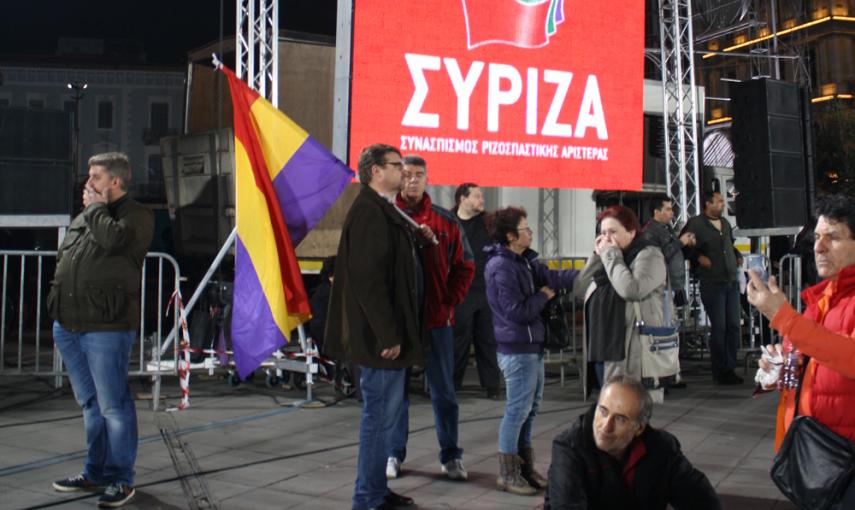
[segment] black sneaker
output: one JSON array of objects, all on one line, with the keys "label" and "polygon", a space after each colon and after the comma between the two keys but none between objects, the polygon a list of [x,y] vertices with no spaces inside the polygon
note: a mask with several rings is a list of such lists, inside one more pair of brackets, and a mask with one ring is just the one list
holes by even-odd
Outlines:
[{"label": "black sneaker", "polygon": [[106,487],[95,483],[84,477],[82,473],[71,477],[53,482],[53,488],[59,492],[79,492],[83,491],[90,492],[102,492]]},{"label": "black sneaker", "polygon": [[720,385],[740,385],[743,383],[743,379],[737,375],[734,371],[727,371],[722,374],[717,378],[715,380],[716,383]]},{"label": "black sneaker", "polygon": [[497,401],[502,399],[504,395],[499,388],[488,388],[486,391],[486,398],[488,399]]},{"label": "black sneaker", "polygon": [[127,485],[120,483],[111,483],[105,490],[103,495],[99,498],[98,505],[101,508],[117,508],[122,506],[130,500],[135,494],[135,489]]}]

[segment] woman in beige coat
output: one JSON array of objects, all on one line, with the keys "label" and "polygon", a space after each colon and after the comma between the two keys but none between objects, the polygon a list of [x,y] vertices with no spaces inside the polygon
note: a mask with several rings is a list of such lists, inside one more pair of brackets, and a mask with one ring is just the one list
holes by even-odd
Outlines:
[{"label": "woman in beige coat", "polygon": [[[666,286],[666,265],[660,248],[642,238],[638,219],[631,210],[623,206],[612,206],[599,214],[600,234],[595,241],[595,252],[588,260],[584,269],[574,283],[574,294],[585,301],[585,342],[588,360],[596,363],[599,384],[615,375],[623,374],[642,380],[642,356],[634,303],[639,303],[641,319],[648,326],[664,326],[664,294]],[[662,401],[662,389],[650,392],[654,400]]]}]

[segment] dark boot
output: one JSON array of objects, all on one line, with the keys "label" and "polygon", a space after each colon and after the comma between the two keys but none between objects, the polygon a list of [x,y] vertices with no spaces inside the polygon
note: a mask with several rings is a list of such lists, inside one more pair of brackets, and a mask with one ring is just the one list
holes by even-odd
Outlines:
[{"label": "dark boot", "polygon": [[531,486],[538,489],[546,489],[548,485],[548,480],[535,470],[535,461],[533,448],[529,445],[520,446],[518,450],[521,461],[520,471],[522,476],[529,484]]},{"label": "dark boot", "polygon": [[499,453],[500,473],[496,481],[497,489],[519,495],[533,495],[537,494],[537,490],[531,486],[521,475],[520,470],[520,458],[515,454],[509,454]]}]

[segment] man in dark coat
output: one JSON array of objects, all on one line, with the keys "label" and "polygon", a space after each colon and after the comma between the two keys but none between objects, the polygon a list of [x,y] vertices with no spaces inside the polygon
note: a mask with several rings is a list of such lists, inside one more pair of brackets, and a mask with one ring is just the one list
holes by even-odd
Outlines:
[{"label": "man in dark coat", "polygon": [[457,390],[461,388],[469,361],[470,347],[474,343],[477,370],[481,387],[486,391],[487,398],[500,399],[500,374],[496,354],[496,343],[493,330],[492,315],[487,301],[484,274],[487,258],[484,248],[492,244],[487,228],[485,219],[483,194],[481,189],[476,183],[463,183],[455,191],[455,213],[473,253],[475,262],[475,275],[464,301],[456,307],[454,328],[455,352],[454,383]]},{"label": "man in dark coat", "polygon": [[738,280],[738,269],[742,264],[742,256],[734,245],[733,230],[727,219],[723,217],[725,202],[720,192],[710,192],[703,195],[703,214],[690,218],[683,231],[694,233],[696,244],[690,255],[700,286],[701,299],[710,322],[709,348],[714,381],[718,384],[737,385],[744,381],[735,372],[741,336],[740,328],[741,320],[740,295]]},{"label": "man in dark coat", "polygon": [[54,319],[52,336],[65,364],[75,397],[83,412],[87,449],[84,470],[78,475],[54,482],[54,489],[61,492],[96,491],[103,492],[98,503],[101,507],[115,508],[123,505],[134,496],[134,471],[138,439],[136,407],[128,385],[129,359],[137,338],[140,321],[140,298],[141,272],[154,230],[154,218],[150,209],[132,199],[128,194],[132,173],[131,164],[126,153],[113,152],[94,155],[88,160],[89,176],[83,191],[84,211],[73,220],[58,250],[56,270],[47,301],[49,315]]},{"label": "man in dark coat", "polygon": [[416,364],[424,365],[420,316],[421,269],[417,265],[413,233],[405,220],[390,202],[399,190],[403,165],[400,152],[392,146],[376,144],[363,149],[358,162],[359,179],[363,186],[346,217],[339,246],[325,332],[324,352],[332,358],[360,365],[363,409],[359,432],[360,444],[357,462],[357,478],[352,502],[354,509],[387,508],[411,505],[413,500],[389,491],[385,472],[387,432],[401,412],[406,368]]},{"label": "man in dark coat", "polygon": [[652,411],[652,400],[641,383],[626,376],[615,376],[607,382],[596,405],[553,441],[552,456],[545,510],[586,510],[590,509],[665,510],[669,505],[675,509],[720,510],[721,504],[707,477],[692,466],[682,453],[677,439],[670,433],[652,428],[648,424]]}]

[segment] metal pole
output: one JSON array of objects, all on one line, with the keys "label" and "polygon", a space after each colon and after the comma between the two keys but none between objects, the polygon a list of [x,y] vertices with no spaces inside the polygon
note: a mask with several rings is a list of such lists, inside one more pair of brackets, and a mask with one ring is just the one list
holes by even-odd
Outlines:
[{"label": "metal pole", "polygon": [[[773,54],[777,56],[778,50],[777,21],[777,0],[771,0],[771,29],[773,36],[772,40],[773,42]],[[776,57],[773,61],[774,78],[780,81],[780,61]]]},{"label": "metal pole", "polygon": [[[185,305],[185,317],[189,315],[202,293],[207,284],[221,263],[228,251],[234,243],[236,238],[236,227],[231,232],[212,263],[200,282],[189,300]],[[160,351],[161,357],[171,345],[181,324],[177,323],[170,332],[165,342],[161,347]],[[176,311],[176,317],[179,312]]]}]

